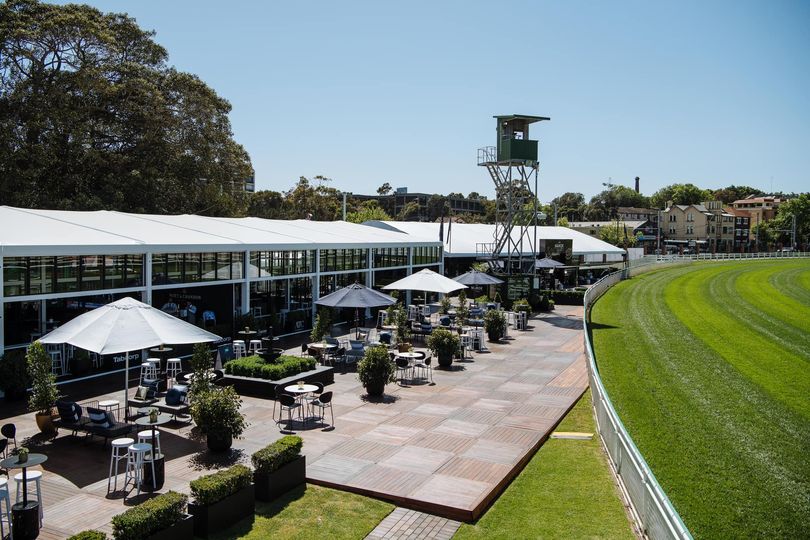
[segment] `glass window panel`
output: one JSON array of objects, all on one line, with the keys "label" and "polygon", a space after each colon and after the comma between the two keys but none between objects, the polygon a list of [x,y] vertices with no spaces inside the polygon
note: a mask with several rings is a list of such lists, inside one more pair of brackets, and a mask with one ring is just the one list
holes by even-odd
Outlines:
[{"label": "glass window panel", "polygon": [[103,268],[103,258],[100,256],[81,256],[81,290],[100,290],[103,286],[102,278]]},{"label": "glass window panel", "polygon": [[201,267],[201,281],[213,281],[218,279],[217,253],[202,253],[201,258],[202,262]]},{"label": "glass window panel", "polygon": [[133,287],[142,286],[144,282],[143,279],[144,256],[139,254],[135,255],[126,255],[126,278],[125,287]]},{"label": "glass window panel", "polygon": [[200,281],[201,255],[200,253],[186,253],[184,257],[184,276],[183,280],[186,282],[196,282]]},{"label": "glass window panel", "polygon": [[79,264],[80,258],[76,256],[62,256],[57,258],[56,281],[56,292],[73,292],[78,290],[79,286]]},{"label": "glass window panel", "polygon": [[122,255],[113,255],[104,257],[105,270],[104,279],[106,288],[119,288],[124,287],[125,282],[126,256]]},{"label": "glass window panel", "polygon": [[27,294],[26,280],[27,274],[27,259],[23,257],[7,257],[3,259],[4,294],[6,297],[13,296],[18,296]]},{"label": "glass window panel", "polygon": [[45,294],[53,292],[54,288],[53,280],[54,280],[54,257],[31,257],[29,260],[29,294]]},{"label": "glass window panel", "polygon": [[168,280],[166,273],[167,273],[166,262],[166,254],[152,254],[152,275],[151,280],[154,285],[166,284]]},{"label": "glass window panel", "polygon": [[[231,279],[244,279],[244,253],[235,252],[230,254],[231,256],[231,264],[232,270],[231,275]],[[247,276],[251,277],[255,277],[259,276],[259,272],[257,270],[258,266]]]},{"label": "glass window panel", "polygon": [[183,282],[183,254],[167,254],[166,272],[169,283],[179,283]]}]

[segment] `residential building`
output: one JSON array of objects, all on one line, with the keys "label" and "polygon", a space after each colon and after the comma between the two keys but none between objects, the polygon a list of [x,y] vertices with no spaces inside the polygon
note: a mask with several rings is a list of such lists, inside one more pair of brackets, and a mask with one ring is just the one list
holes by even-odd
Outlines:
[{"label": "residential building", "polygon": [[661,212],[662,218],[661,224],[664,243],[670,250],[680,250],[687,249],[705,252],[709,244],[710,230],[710,222],[713,216],[704,205],[675,205],[668,202],[668,207]]},{"label": "residential building", "polygon": [[761,196],[759,197],[751,195],[751,196],[733,202],[732,207],[736,210],[744,210],[748,212],[750,218],[751,226],[755,226],[758,223],[768,221],[775,217],[777,209],[786,200],[777,197],[769,196]]},{"label": "residential building", "polygon": [[750,213],[746,210],[735,209],[727,206],[724,211],[734,216],[734,251],[747,251],[752,247],[751,224],[751,220]]},{"label": "residential building", "polygon": [[725,210],[721,201],[708,201],[701,203],[711,215],[709,226],[709,244],[708,249],[712,252],[729,252],[736,251],[738,247],[735,243],[735,216]]}]

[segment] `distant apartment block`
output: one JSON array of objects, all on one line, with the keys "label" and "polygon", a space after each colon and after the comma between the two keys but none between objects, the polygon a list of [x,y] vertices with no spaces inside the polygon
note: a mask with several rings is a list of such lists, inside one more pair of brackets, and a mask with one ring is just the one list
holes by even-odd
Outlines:
[{"label": "distant apartment block", "polygon": [[708,201],[700,204],[686,205],[678,205],[670,204],[662,213],[662,232],[665,244],[680,250],[685,248],[701,252],[728,252],[744,250],[749,247],[750,219],[742,213],[722,206],[722,201]]},{"label": "distant apartment block", "polygon": [[[374,200],[393,217],[397,215],[410,203],[415,202],[418,206],[418,221],[432,221],[438,216],[430,216],[428,201],[434,194],[408,192],[407,188],[402,187],[396,189],[394,193],[383,195],[364,195],[352,194],[353,198],[361,201]],[[486,212],[480,199],[472,199],[457,197],[445,197],[452,215],[482,215]]]},{"label": "distant apartment block", "polygon": [[776,216],[777,208],[786,200],[777,197],[767,196],[763,196],[757,197],[752,195],[744,199],[737,200],[732,203],[733,210],[742,210],[748,213],[748,217],[750,217],[751,227],[759,223],[771,220]]}]

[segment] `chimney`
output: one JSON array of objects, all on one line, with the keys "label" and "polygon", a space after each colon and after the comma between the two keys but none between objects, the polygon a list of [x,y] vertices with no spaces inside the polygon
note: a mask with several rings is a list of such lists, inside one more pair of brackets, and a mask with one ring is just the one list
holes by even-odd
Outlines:
[{"label": "chimney", "polygon": [[637,177],[635,177],[635,191],[636,193],[640,193],[640,179],[637,175]]}]

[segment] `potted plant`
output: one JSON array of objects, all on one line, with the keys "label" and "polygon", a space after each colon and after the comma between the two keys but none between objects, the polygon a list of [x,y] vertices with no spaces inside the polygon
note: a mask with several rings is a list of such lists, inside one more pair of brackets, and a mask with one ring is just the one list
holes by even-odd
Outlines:
[{"label": "potted plant", "polygon": [[148,500],[112,518],[113,535],[115,540],[192,540],[194,534],[193,517],[186,513],[188,496],[172,491],[168,492]]},{"label": "potted plant", "polygon": [[58,397],[58,391],[55,383],[56,378],[52,371],[52,362],[44,347],[40,342],[36,341],[28,348],[27,361],[28,374],[31,380],[31,394],[29,398],[29,408],[36,412],[36,422],[41,432],[46,433],[53,433],[56,429],[52,420],[52,410]]},{"label": "potted plant", "polygon": [[484,316],[484,325],[490,341],[495,342],[499,341],[503,336],[506,329],[507,323],[506,317],[502,311],[493,309],[489,309]]},{"label": "potted plant", "polygon": [[0,390],[2,390],[7,401],[14,401],[22,399],[25,395],[29,384],[29,380],[27,372],[25,354],[21,351],[11,351],[0,358]]},{"label": "potted plant", "polygon": [[200,429],[207,437],[207,446],[211,452],[223,452],[231,448],[233,439],[238,437],[243,433],[247,426],[244,416],[240,411],[241,399],[232,386],[220,387],[213,386],[206,390],[192,394],[190,413],[194,421]]},{"label": "potted plant", "polygon": [[367,349],[362,359],[358,363],[357,368],[358,378],[365,388],[369,396],[381,396],[384,392],[385,385],[395,381],[395,373],[396,369],[394,363],[390,360],[386,346],[374,346]]},{"label": "potted plant", "polygon": [[67,540],[107,540],[107,536],[106,533],[96,530],[86,530],[78,533],[67,538]]},{"label": "potted plant", "polygon": [[458,306],[456,310],[456,322],[460,325],[464,325],[469,318],[469,308],[466,295],[466,293],[463,289],[458,296]]},{"label": "potted plant", "polygon": [[17,450],[18,461],[19,463],[23,463],[27,462],[29,454],[29,449],[21,446]]},{"label": "potted plant", "polygon": [[437,328],[429,336],[427,342],[429,348],[437,357],[438,365],[444,367],[449,367],[452,363],[453,356],[458,350],[460,346],[460,340],[457,334],[447,329],[441,328]]},{"label": "potted plant", "polygon": [[394,312],[394,323],[396,327],[397,343],[400,344],[407,344],[410,342],[411,332],[411,328],[407,312],[405,308],[401,308]]},{"label": "potted plant", "polygon": [[449,296],[446,295],[441,298],[440,303],[440,308],[439,312],[444,315],[448,314],[452,306],[451,301]]},{"label": "potted plant", "polygon": [[254,469],[254,479],[256,498],[261,501],[268,501],[272,500],[306,481],[306,457],[300,453],[303,442],[300,436],[287,435],[251,455]]},{"label": "potted plant", "polygon": [[213,532],[222,530],[239,521],[254,514],[255,510],[255,490],[252,481],[252,471],[244,465],[236,465],[209,475],[202,476],[190,483],[191,493],[194,500],[188,504],[189,513],[194,516],[194,535],[206,538]]}]

